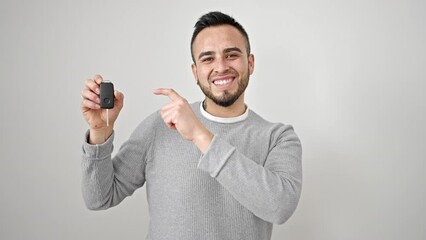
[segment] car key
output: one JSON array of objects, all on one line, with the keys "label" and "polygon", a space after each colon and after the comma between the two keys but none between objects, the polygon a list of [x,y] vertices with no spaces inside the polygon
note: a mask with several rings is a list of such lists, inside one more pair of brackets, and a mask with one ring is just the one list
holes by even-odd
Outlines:
[{"label": "car key", "polygon": [[114,106],[114,87],[112,83],[106,80],[105,80],[101,82],[100,87],[100,105],[102,109],[106,109],[107,126],[109,126],[109,109],[112,109]]}]

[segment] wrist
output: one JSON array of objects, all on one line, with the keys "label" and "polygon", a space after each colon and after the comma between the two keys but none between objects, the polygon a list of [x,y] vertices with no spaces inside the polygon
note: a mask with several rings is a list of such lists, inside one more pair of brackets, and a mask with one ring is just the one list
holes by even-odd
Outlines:
[{"label": "wrist", "polygon": [[199,149],[203,154],[205,154],[213,138],[213,134],[209,131],[207,129],[203,129],[201,132],[195,135],[192,141]]},{"label": "wrist", "polygon": [[111,125],[107,127],[98,128],[94,129],[90,128],[89,131],[88,143],[91,144],[101,144],[105,142],[111,135],[113,131],[113,125]]}]

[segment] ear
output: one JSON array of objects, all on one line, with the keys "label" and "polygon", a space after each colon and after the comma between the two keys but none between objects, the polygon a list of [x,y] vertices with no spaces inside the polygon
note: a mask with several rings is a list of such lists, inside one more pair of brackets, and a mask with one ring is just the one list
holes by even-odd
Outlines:
[{"label": "ear", "polygon": [[253,73],[254,69],[254,55],[252,54],[250,54],[248,58],[249,70],[250,75]]},{"label": "ear", "polygon": [[194,62],[191,66],[193,75],[196,82],[198,84],[197,69],[197,67],[195,63]]}]

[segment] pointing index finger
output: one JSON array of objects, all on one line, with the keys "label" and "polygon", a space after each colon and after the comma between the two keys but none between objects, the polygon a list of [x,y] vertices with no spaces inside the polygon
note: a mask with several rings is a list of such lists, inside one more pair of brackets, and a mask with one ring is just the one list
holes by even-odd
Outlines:
[{"label": "pointing index finger", "polygon": [[173,101],[174,101],[178,100],[182,98],[177,92],[172,89],[164,88],[160,88],[153,91],[153,93],[157,95],[162,95],[167,96]]}]

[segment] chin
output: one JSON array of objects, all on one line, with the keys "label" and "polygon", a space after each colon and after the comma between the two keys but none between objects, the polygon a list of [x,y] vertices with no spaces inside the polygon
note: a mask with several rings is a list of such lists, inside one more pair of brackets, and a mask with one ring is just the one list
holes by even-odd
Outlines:
[{"label": "chin", "polygon": [[232,105],[238,100],[240,96],[237,96],[233,94],[227,94],[225,93],[220,96],[216,96],[213,98],[210,99],[216,104],[223,107],[228,107]]}]

